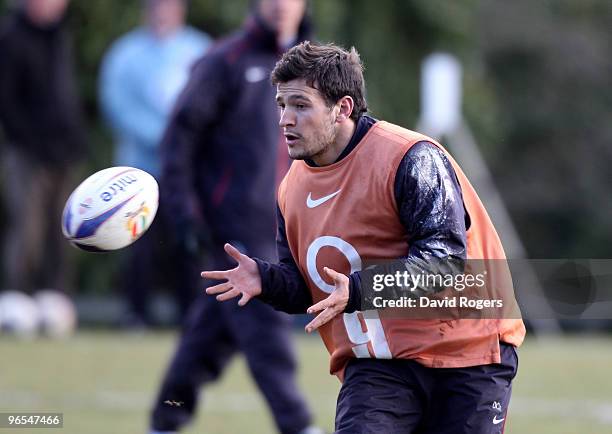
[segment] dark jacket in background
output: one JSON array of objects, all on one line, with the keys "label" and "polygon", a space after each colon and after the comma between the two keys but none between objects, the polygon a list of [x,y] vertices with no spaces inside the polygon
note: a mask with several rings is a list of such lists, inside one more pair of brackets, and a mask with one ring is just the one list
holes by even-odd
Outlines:
[{"label": "dark jacket in background", "polygon": [[[256,256],[271,260],[276,256],[275,239],[275,186],[290,165],[286,145],[281,138],[274,86],[270,85],[269,75],[280,55],[275,36],[253,17],[242,30],[219,42],[194,67],[190,80],[178,101],[162,142],[162,169],[160,209],[174,224],[179,242],[190,245],[189,227],[203,217],[211,244],[206,250],[210,261],[205,268],[223,269],[231,266],[221,246],[228,241]],[[192,418],[198,403],[199,389],[202,384],[218,378],[234,353],[239,351],[243,353],[254,379],[269,407],[280,433],[299,433],[311,424],[312,417],[296,383],[296,362],[291,343],[291,328],[287,317],[256,301],[242,308],[235,303],[220,303],[202,292],[195,300],[186,318],[179,344],[165,375],[152,414],[152,429],[159,431],[176,431]],[[167,399],[185,402],[179,409],[165,404]]]},{"label": "dark jacket in background", "polygon": [[17,148],[35,161],[54,166],[69,164],[84,156],[85,134],[82,125],[82,116],[76,91],[70,42],[61,22],[55,25],[44,28],[39,27],[30,22],[24,14],[16,13],[5,20],[0,28],[0,123],[4,130],[8,144]]},{"label": "dark jacket in background", "polygon": [[[189,82],[179,99],[162,143],[163,175],[161,184],[163,205],[177,223],[193,221],[199,216],[204,218],[214,247],[213,255],[226,256],[221,249],[224,242],[234,241],[252,255],[270,259],[275,257],[275,188],[288,168],[289,162],[285,142],[278,127],[279,115],[275,97],[276,89],[270,84],[269,75],[284,50],[278,47],[274,33],[266,29],[257,17],[251,17],[241,30],[220,41],[195,65]],[[301,41],[306,38],[308,24],[303,22],[297,39]]]}]

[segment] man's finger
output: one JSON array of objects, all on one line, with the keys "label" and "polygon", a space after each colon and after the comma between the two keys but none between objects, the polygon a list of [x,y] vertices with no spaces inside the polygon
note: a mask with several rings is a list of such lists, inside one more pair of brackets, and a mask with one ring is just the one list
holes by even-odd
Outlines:
[{"label": "man's finger", "polygon": [[330,296],[326,298],[313,305],[307,309],[307,313],[309,314],[313,314],[314,313],[319,312],[327,308],[331,305],[330,300],[331,296]]},{"label": "man's finger", "polygon": [[248,294],[243,292],[242,295],[242,296],[238,302],[239,307],[240,306],[243,306],[247,304],[250,300],[252,297]]},{"label": "man's finger", "polygon": [[239,263],[241,262],[243,254],[237,249],[235,247],[228,243],[224,244],[224,249],[228,255],[229,255]]},{"label": "man's finger", "polygon": [[241,294],[240,291],[235,288],[232,288],[232,289],[224,293],[217,295],[216,298],[217,301],[226,301],[236,297]]},{"label": "man's finger", "polygon": [[328,267],[324,267],[323,271],[337,284],[340,283],[346,279],[348,278],[345,275],[338,272]]},{"label": "man's finger", "polygon": [[228,279],[228,271],[207,271],[201,272],[201,277],[205,278],[206,279],[221,280]]},{"label": "man's finger", "polygon": [[327,323],[336,316],[337,313],[336,310],[330,307],[324,310],[318,315],[308,324],[307,324],[305,328],[306,332],[311,333]]},{"label": "man's finger", "polygon": [[205,292],[209,295],[217,294],[225,292],[232,289],[233,285],[228,282],[226,282],[206,288]]}]

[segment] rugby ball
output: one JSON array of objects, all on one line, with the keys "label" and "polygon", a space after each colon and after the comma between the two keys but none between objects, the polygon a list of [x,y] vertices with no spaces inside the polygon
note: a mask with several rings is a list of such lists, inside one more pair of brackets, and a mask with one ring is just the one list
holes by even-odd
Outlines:
[{"label": "rugby ball", "polygon": [[159,196],[157,182],[151,175],[140,169],[129,167],[111,167],[97,172],[83,181],[68,198],[62,216],[62,230],[65,237],[75,246],[86,251],[101,252],[120,249],[129,245],[138,239],[150,226],[157,212]]}]

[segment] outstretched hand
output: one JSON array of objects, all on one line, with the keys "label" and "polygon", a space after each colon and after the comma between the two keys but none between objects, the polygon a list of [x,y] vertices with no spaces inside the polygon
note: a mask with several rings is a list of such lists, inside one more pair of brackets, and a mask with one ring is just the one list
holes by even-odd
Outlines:
[{"label": "outstretched hand", "polygon": [[216,295],[217,301],[226,301],[241,295],[238,305],[243,306],[253,298],[261,294],[261,279],[256,262],[248,256],[241,253],[234,247],[230,243],[225,243],[224,249],[228,255],[235,259],[238,264],[235,268],[223,271],[205,271],[201,273],[202,277],[207,279],[226,280],[226,281],[210,287],[206,289],[206,293],[210,295]]},{"label": "outstretched hand", "polygon": [[332,320],[335,316],[343,313],[348,303],[349,297],[349,277],[325,266],[323,270],[334,282],[335,289],[328,297],[308,308],[307,313],[311,314],[320,312],[310,323],[306,325],[305,330],[310,333]]}]

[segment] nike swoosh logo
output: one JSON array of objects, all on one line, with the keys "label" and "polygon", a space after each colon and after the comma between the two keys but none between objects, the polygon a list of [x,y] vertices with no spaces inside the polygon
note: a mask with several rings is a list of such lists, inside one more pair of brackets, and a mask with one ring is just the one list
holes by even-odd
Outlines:
[{"label": "nike swoosh logo", "polygon": [[497,419],[497,416],[494,416],[492,423],[496,425],[504,421],[505,419],[506,418]]},{"label": "nike swoosh logo", "polygon": [[314,208],[326,202],[334,197],[341,192],[341,189],[333,193],[323,197],[319,199],[313,200],[310,192],[307,198],[306,204],[308,208]]}]

